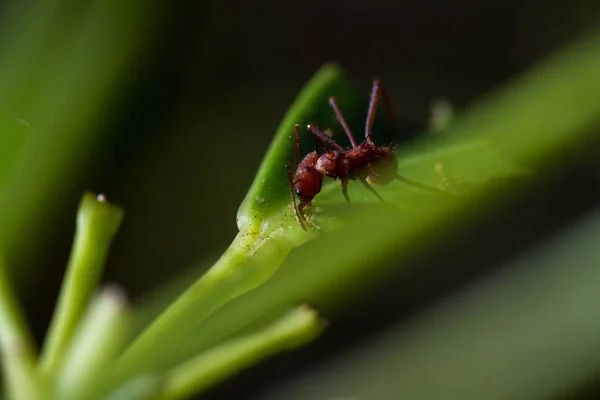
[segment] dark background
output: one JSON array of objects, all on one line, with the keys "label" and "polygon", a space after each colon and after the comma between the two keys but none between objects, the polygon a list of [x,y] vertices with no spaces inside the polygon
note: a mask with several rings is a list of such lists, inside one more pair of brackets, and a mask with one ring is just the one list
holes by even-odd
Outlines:
[{"label": "dark background", "polygon": [[[300,88],[324,62],[335,61],[352,74],[367,93],[374,76],[384,79],[398,115],[405,118],[425,120],[433,97],[448,97],[460,109],[524,70],[597,21],[599,3],[583,0],[569,2],[549,1],[376,1],[307,1],[299,2],[181,1],[167,2],[150,51],[138,63],[139,73],[123,89],[113,117],[104,129],[113,140],[98,160],[96,170],[80,181],[59,217],[64,223],[47,238],[40,254],[44,254],[44,286],[27,291],[26,304],[38,338],[42,337],[48,322],[70,248],[76,207],[81,191],[89,189],[105,192],[111,200],[125,207],[126,216],[109,257],[105,280],[120,282],[134,298],[158,288],[165,280],[199,261],[208,266],[229,244],[236,232],[235,214],[276,128]],[[228,398],[243,389],[245,398],[256,398],[260,385],[248,382],[279,367],[272,361],[211,392],[214,398]],[[374,329],[397,317],[382,312]],[[296,354],[295,368],[301,368],[307,356]],[[342,320],[352,325],[351,315]]]}]

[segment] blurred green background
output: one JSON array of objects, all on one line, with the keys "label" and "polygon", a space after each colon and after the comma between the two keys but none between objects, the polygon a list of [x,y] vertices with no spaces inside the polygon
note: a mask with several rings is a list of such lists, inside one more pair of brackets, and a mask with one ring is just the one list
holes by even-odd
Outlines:
[{"label": "blurred green background", "polygon": [[[600,3],[592,1],[420,1],[322,2],[151,1],[141,8],[136,0],[119,15],[98,17],[97,22],[115,35],[101,47],[69,55],[102,70],[113,46],[130,55],[129,62],[112,66],[123,73],[119,80],[109,80],[112,92],[91,128],[78,134],[77,157],[63,161],[74,173],[50,197],[31,231],[30,247],[7,254],[38,340],[42,337],[49,320],[71,244],[76,208],[83,190],[103,192],[127,213],[110,255],[104,280],[120,282],[134,298],[151,292],[193,264],[210,265],[229,244],[237,231],[234,217],[278,124],[300,88],[325,61],[338,61],[367,93],[372,79],[379,76],[387,86],[399,117],[425,122],[432,99],[443,95],[461,109],[533,64],[599,21]],[[260,365],[209,393],[211,398],[259,398],[265,387],[291,379],[291,375],[309,370],[424,308],[434,299],[466,284],[481,266],[493,267],[583,214],[598,203],[597,188],[589,188],[590,172],[584,169],[593,154],[566,169],[558,185],[535,187],[535,197],[524,200],[514,221],[533,228],[506,239],[510,222],[490,233],[483,227],[473,237],[488,235],[490,249],[496,239],[507,240],[502,252],[482,252],[480,257],[455,251],[445,255],[465,269],[450,280],[425,266],[435,264],[434,260],[422,260],[424,272],[401,282],[394,280],[374,291],[380,294],[360,303],[363,311],[330,317],[336,322],[327,336],[314,347]],[[43,93],[59,93],[65,82],[42,83],[58,72],[69,78],[59,61],[67,57],[61,52],[70,41],[76,41],[78,28],[92,12],[94,2],[54,1],[47,4],[54,14],[47,27],[33,19],[38,13],[27,5],[0,5],[5,20],[1,42],[5,48],[26,35],[16,36],[25,20],[49,34],[38,48],[14,45],[23,52],[27,67],[13,73],[20,79],[3,83],[2,111],[33,123],[39,120],[57,124],[48,132],[60,132],[61,119],[43,115]],[[46,140],[58,148],[72,137],[58,133]],[[434,283],[403,295],[401,288],[409,287],[412,281]],[[139,25],[139,38],[125,47],[131,33],[127,24]],[[46,176],[29,173],[30,193]],[[70,85],[71,94],[86,90],[88,79],[82,75],[80,85]],[[362,325],[366,315],[372,318],[368,328]],[[538,206],[542,198],[551,198],[543,207]]]}]

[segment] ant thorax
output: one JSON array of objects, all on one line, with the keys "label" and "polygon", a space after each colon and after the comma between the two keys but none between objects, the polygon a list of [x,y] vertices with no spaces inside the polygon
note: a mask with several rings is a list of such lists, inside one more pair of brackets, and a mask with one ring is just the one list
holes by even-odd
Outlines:
[{"label": "ant thorax", "polygon": [[334,179],[345,176],[347,171],[347,161],[344,153],[336,150],[332,151],[328,151],[321,155],[317,161],[315,165],[316,170],[322,174]]},{"label": "ant thorax", "polygon": [[352,171],[362,171],[369,165],[377,160],[377,150],[378,150],[374,144],[369,142],[364,142],[359,145],[351,149],[346,152],[346,157],[349,161]]}]

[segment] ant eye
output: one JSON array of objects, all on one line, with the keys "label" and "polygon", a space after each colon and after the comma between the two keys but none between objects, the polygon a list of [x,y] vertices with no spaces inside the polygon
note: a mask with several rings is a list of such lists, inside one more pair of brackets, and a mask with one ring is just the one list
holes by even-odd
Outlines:
[{"label": "ant eye", "polygon": [[298,196],[302,196],[302,191],[300,189],[296,189],[295,191]]}]

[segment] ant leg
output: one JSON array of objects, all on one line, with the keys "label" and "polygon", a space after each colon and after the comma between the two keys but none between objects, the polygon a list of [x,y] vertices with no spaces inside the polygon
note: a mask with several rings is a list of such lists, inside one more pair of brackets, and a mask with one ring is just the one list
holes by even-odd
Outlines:
[{"label": "ant leg", "polygon": [[329,97],[329,104],[333,109],[337,119],[339,121],[343,128],[353,148],[357,147],[357,144],[353,135],[342,113],[337,104],[337,99],[334,97]]},{"label": "ant leg", "polygon": [[341,152],[345,152],[345,149],[334,140],[314,125],[308,124],[307,129],[319,140],[320,140],[324,147],[327,147],[327,145],[332,148]]},{"label": "ant leg", "polygon": [[455,195],[443,190],[409,179],[398,174],[396,174],[395,178],[400,181],[410,186],[412,186],[421,190],[430,192],[431,193],[442,196],[456,198]]},{"label": "ant leg", "polygon": [[384,106],[389,120],[390,128],[388,132],[392,133],[394,132],[397,119],[388,94],[382,81],[378,79],[373,80],[370,102],[368,110],[367,120],[365,132],[365,138],[368,143],[372,143],[372,126],[374,122],[376,110],[378,104],[379,96],[383,99]]},{"label": "ant leg", "polygon": [[360,176],[360,180],[367,189],[368,189],[373,193],[374,193],[377,198],[383,203],[385,203],[385,201],[378,193],[374,188],[373,186],[369,184],[365,178],[361,177]]},{"label": "ant leg", "polygon": [[306,227],[300,215],[301,215],[301,210],[297,207],[296,202],[294,191],[293,182],[293,176],[290,162],[286,163],[288,178],[290,186],[290,191],[294,213],[295,216],[297,221],[303,230],[306,230]]},{"label": "ant leg", "polygon": [[350,204],[350,199],[347,191],[348,181],[347,179],[343,179],[341,180],[342,190],[343,194],[347,202],[347,204]]}]

